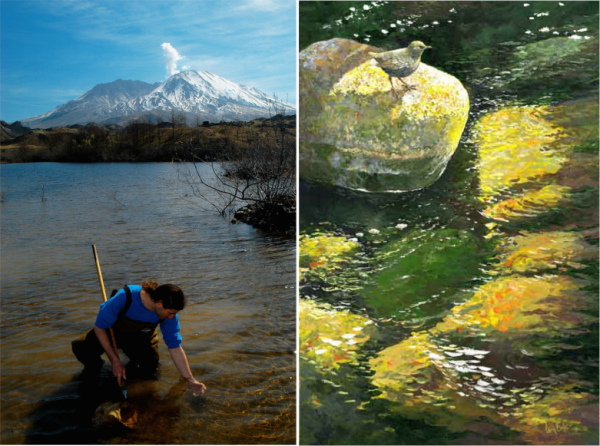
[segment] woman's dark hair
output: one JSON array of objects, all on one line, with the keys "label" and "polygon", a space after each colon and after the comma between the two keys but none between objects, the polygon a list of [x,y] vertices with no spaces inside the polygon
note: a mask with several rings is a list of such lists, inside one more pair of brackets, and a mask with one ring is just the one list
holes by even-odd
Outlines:
[{"label": "woman's dark hair", "polygon": [[166,309],[171,309],[180,311],[185,307],[187,300],[182,290],[177,285],[167,284],[159,285],[158,282],[150,281],[146,281],[142,283],[142,287],[150,296],[153,302],[162,301],[163,307]]}]

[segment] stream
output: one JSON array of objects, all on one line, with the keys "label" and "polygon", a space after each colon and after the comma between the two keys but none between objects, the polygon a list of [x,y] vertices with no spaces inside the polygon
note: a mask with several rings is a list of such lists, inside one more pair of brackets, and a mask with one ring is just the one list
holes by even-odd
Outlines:
[{"label": "stream", "polygon": [[300,181],[300,444],[598,444],[598,2],[300,2],[300,51],[314,42],[341,37],[392,50],[419,39],[434,48],[423,55],[423,62],[458,77],[468,91],[471,105],[468,122],[457,149],[441,178],[429,188],[398,194],[362,193]]}]

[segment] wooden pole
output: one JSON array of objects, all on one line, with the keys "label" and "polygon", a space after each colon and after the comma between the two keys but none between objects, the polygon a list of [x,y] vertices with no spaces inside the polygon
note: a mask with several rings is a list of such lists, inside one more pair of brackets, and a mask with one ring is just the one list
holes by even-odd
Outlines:
[{"label": "wooden pole", "polygon": [[[102,295],[105,303],[107,299],[104,285],[100,266],[95,245],[92,245],[94,257],[96,265],[99,280],[101,288]],[[119,358],[115,335],[111,327],[109,330],[113,348],[117,358]]]}]

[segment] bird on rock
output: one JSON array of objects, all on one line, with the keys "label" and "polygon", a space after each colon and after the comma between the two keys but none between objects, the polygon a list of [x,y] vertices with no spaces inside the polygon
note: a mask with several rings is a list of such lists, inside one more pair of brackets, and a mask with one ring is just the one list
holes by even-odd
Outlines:
[{"label": "bird on rock", "polygon": [[410,91],[416,87],[410,86],[404,82],[403,78],[412,75],[418,68],[421,61],[421,56],[424,50],[431,48],[420,41],[413,41],[405,48],[379,53],[370,52],[369,55],[373,57],[384,72],[389,75],[392,91],[395,93],[392,77],[397,77]]}]

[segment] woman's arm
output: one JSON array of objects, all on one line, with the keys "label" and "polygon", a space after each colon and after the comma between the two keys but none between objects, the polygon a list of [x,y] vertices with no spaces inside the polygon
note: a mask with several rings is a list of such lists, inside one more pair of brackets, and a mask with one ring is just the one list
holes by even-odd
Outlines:
[{"label": "woman's arm", "polygon": [[176,348],[169,349],[172,359],[183,378],[187,380],[192,391],[195,396],[203,395],[207,387],[202,383],[198,382],[193,376],[189,366],[188,360],[182,347],[180,346]]},{"label": "woman's arm", "polygon": [[97,337],[105,351],[108,357],[112,364],[112,368],[113,374],[117,379],[120,387],[121,383],[121,379],[126,379],[125,365],[120,361],[112,346],[107,333],[105,329],[102,329],[94,325],[94,331]]}]

